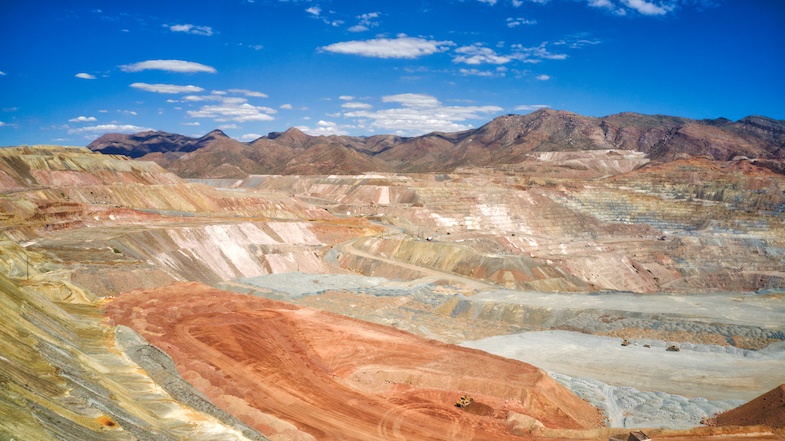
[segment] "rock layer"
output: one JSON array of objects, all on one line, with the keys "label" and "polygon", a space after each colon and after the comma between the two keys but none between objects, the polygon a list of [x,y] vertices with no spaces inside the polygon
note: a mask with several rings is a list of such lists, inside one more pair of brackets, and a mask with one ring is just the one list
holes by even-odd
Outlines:
[{"label": "rock layer", "polygon": [[[258,295],[318,307],[447,342],[455,342],[530,331],[563,330],[628,339],[658,347],[680,345],[682,352],[668,354],[679,361],[693,349],[733,353],[777,353],[782,338],[783,186],[783,178],[744,159],[722,162],[691,158],[657,165],[633,151],[533,152],[525,161],[496,170],[466,167],[453,173],[308,176],[250,176],[189,182],[154,164],[67,147],[40,146],[0,149],[0,306],[4,319],[0,327],[0,438],[263,439],[263,435],[231,418],[245,418],[275,437],[311,439],[305,428],[248,404],[257,397],[211,399],[195,389],[208,384],[196,376],[180,378],[165,352],[177,347],[162,341],[156,348],[127,329],[102,322],[99,310],[111,297],[133,289],[155,290],[181,280],[209,283],[248,294],[212,305],[191,327],[203,350],[227,328],[212,324],[210,314],[230,321],[242,340],[254,334],[261,320],[242,311],[257,303],[246,295]],[[389,413],[381,436],[394,436],[411,416],[440,424],[453,419],[453,400],[469,391],[479,404],[454,421],[473,421],[477,431],[454,435],[487,439],[486,432],[569,439],[607,438],[613,429],[565,429],[573,405],[561,398],[565,413],[547,414],[553,403],[541,395],[548,380],[537,377],[513,394],[521,406],[510,400],[510,389],[475,369],[466,384],[442,346],[402,337],[390,328],[380,333],[405,341],[385,354],[375,350],[382,345],[365,334],[343,337],[357,347],[370,345],[370,362],[395,368],[351,370],[352,350],[329,366],[318,360],[334,356],[307,341],[340,347],[338,322],[335,316],[317,330],[310,318],[328,316],[292,305],[267,308],[266,319],[280,324],[286,338],[261,342],[308,349],[310,357],[285,359],[304,369],[298,376],[321,388],[338,384],[351,396],[339,409],[382,409],[388,398],[412,405]],[[380,136],[374,140],[352,140],[356,149],[381,154],[399,140]],[[444,358],[427,362],[441,370],[402,369],[399,360],[427,360],[420,346]],[[166,300],[131,311],[137,324],[165,319],[156,315]],[[274,136],[289,149],[307,149],[313,138],[291,132]],[[753,426],[699,433],[722,440],[722,434],[761,433]],[[332,411],[329,403],[312,401],[311,425]],[[567,364],[591,366],[596,354],[571,352]],[[231,385],[231,365],[207,379]],[[760,394],[757,377],[739,386],[739,393]],[[220,345],[239,357],[251,346]],[[629,392],[631,403],[660,392]],[[194,288],[191,303],[208,301]],[[634,385],[640,373],[626,366]],[[294,381],[279,369],[274,379]],[[698,436],[699,432],[679,432],[668,436]],[[442,141],[471,142],[457,135]],[[165,338],[146,327],[148,338]],[[680,426],[690,423],[671,411]],[[489,372],[507,379],[502,369]],[[360,321],[350,327],[367,330]]]}]

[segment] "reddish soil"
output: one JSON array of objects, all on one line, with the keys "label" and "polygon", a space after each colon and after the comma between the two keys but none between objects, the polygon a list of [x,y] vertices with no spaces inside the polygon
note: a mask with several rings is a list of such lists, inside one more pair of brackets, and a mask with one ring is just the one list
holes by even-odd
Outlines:
[{"label": "reddish soil", "polygon": [[711,424],[721,426],[740,426],[763,425],[775,428],[785,428],[785,384],[784,384],[746,403],[741,406],[718,415],[710,421]]},{"label": "reddish soil", "polygon": [[[195,283],[179,283],[166,288],[125,293],[106,306],[106,313],[114,323],[128,325],[173,357],[180,374],[231,414],[230,404],[242,400],[250,407],[289,422],[318,439],[363,440],[411,439],[422,440],[518,439],[505,420],[511,412],[533,416],[548,429],[580,429],[602,427],[602,416],[599,411],[561,386],[537,368],[524,363],[425,339],[402,331],[304,307],[222,291]],[[269,436],[278,431],[260,413],[247,411],[235,416]],[[454,407],[459,397],[467,393],[475,399],[477,413]]]}]

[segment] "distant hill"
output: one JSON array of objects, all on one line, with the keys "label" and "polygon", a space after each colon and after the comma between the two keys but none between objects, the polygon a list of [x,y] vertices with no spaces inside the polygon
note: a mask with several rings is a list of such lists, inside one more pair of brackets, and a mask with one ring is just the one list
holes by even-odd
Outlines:
[{"label": "distant hill", "polygon": [[129,135],[123,134],[105,134],[86,146],[91,150],[107,154],[118,154],[128,156],[132,158],[138,158],[147,154],[158,152],[162,153],[189,152],[199,149],[214,142],[232,139],[219,130],[215,130],[199,138],[192,138],[182,135],[159,131],[147,131]]},{"label": "distant hill", "polygon": [[644,152],[652,161],[669,161],[682,157],[695,156],[724,161],[740,157],[755,159],[756,164],[781,173],[785,171],[785,122],[760,116],[750,116],[735,122],[726,119],[700,120],[658,115],[645,115],[627,112],[600,118],[588,117],[565,111],[542,109],[527,115],[503,115],[476,129],[451,133],[435,132],[421,136],[408,138],[389,135],[378,135],[367,137],[335,136],[310,136],[295,128],[282,132],[275,132],[249,143],[233,140],[217,129],[198,139],[164,132],[144,132],[132,135],[106,134],[87,146],[92,150],[109,154],[118,154],[154,161],[178,175],[188,178],[233,178],[253,174],[354,174],[366,172],[446,172],[462,167],[492,167],[529,161],[533,152],[617,149]]}]

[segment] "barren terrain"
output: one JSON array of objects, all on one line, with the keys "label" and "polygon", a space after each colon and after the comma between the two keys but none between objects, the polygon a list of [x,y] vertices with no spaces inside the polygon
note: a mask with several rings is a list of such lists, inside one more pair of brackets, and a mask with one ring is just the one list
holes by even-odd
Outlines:
[{"label": "barren terrain", "polygon": [[[232,401],[241,400],[254,409],[294,423],[299,429],[320,439],[514,439],[515,426],[509,421],[515,413],[529,416],[548,428],[583,429],[599,427],[603,421],[600,413],[531,365],[424,339],[393,329],[274,301],[228,293],[193,284],[176,284],[164,289],[127,293],[107,306],[107,315],[117,323],[134,327],[154,345],[164,348],[174,359],[181,374],[220,406],[230,409]],[[454,406],[464,393],[473,396],[480,411],[478,416]],[[270,426],[247,415],[243,421],[269,435]]]},{"label": "barren terrain", "polygon": [[[152,163],[65,147],[37,146],[0,149],[0,306],[4,319],[0,325],[0,431],[2,438],[41,439],[603,439],[626,436],[633,427],[665,439],[783,439],[782,429],[758,414],[772,410],[755,402],[735,418],[717,418],[713,427],[700,424],[780,387],[785,359],[785,177],[744,158],[722,161],[684,155],[657,164],[636,152],[609,150],[542,151],[495,169],[467,167],[442,173],[283,176],[259,175],[187,181]],[[476,403],[461,410],[453,405],[467,393]]]}]

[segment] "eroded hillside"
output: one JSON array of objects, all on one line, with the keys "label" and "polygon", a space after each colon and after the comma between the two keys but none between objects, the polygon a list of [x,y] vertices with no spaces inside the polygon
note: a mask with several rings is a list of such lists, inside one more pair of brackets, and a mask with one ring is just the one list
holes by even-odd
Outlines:
[{"label": "eroded hillside", "polygon": [[[645,115],[629,112],[599,118],[583,116],[565,111],[542,109],[527,115],[503,115],[478,128],[454,133],[436,132],[409,138],[381,135],[366,137],[336,136],[310,136],[293,127],[282,133],[275,132],[248,143],[233,140],[220,131],[213,131],[198,139],[164,132],[144,132],[133,135],[107,134],[92,142],[87,148],[105,153],[118,154],[154,161],[184,178],[241,178],[249,174],[285,174],[289,175],[358,174],[369,172],[451,172],[468,167],[513,167],[544,154],[580,153],[586,151],[618,151],[645,155],[647,160],[666,161],[692,156],[724,161],[743,157],[756,160],[756,165],[782,173],[785,169],[785,122],[759,116],[750,116],[734,122],[725,119],[699,120],[659,115]],[[586,169],[586,165],[574,160],[570,162],[575,169]]]},{"label": "eroded hillside", "polygon": [[[691,158],[655,164],[636,152],[613,150],[541,153],[499,170],[466,167],[444,174],[373,174],[308,176],[244,175],[240,178],[186,181],[154,164],[75,148],[38,146],[0,149],[0,288],[2,292],[0,430],[4,438],[33,439],[509,439],[540,437],[552,439],[607,439],[636,427],[657,428],[663,437],[728,439],[754,432],[761,439],[782,439],[773,428],[696,427],[701,421],[785,383],[781,368],[785,355],[785,264],[785,178],[742,159],[730,162]],[[466,393],[478,404],[466,410],[453,406]],[[702,381],[698,374],[705,363],[718,381]],[[309,141],[291,133],[278,136],[293,145]],[[459,343],[508,357],[503,358],[446,344]],[[661,366],[642,378],[654,359]],[[378,138],[379,152],[393,139]]]}]

